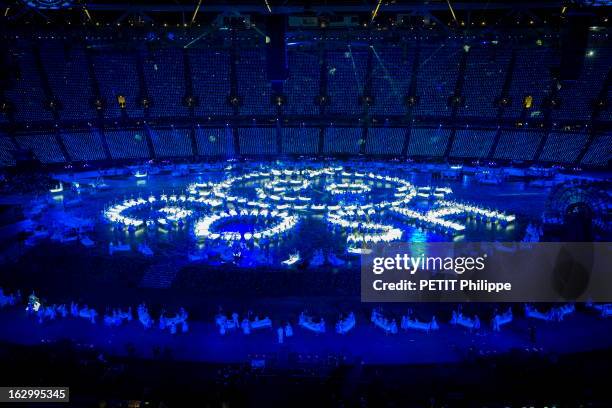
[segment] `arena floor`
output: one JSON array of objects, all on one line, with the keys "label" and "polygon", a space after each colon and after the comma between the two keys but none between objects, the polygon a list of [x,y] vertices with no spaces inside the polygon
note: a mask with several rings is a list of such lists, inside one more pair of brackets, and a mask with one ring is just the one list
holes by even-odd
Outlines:
[{"label": "arena floor", "polygon": [[[0,312],[0,318],[4,326],[12,329],[1,332],[0,340],[20,344],[36,344],[69,340],[83,348],[93,347],[112,355],[125,356],[129,353],[142,358],[159,358],[162,353],[177,360],[229,363],[242,363],[264,358],[270,364],[288,364],[278,359],[293,353],[304,363],[325,364],[324,360],[331,355],[343,356],[351,362],[360,361],[366,364],[412,364],[455,363],[470,357],[485,357],[517,350],[528,352],[551,354],[575,353],[606,349],[612,346],[612,340],[608,334],[612,328],[612,320],[603,320],[594,314],[583,312],[570,317],[562,322],[548,322],[528,320],[521,317],[500,332],[493,332],[488,328],[474,332],[442,322],[439,331],[427,333],[415,331],[401,332],[396,335],[386,335],[363,318],[359,318],[356,329],[344,336],[335,333],[315,334],[297,327],[293,338],[285,339],[284,344],[278,344],[275,331],[271,329],[245,336],[240,331],[221,336],[212,321],[191,323],[189,333],[176,335],[154,329],[146,331],[137,321],[115,328],[109,328],[99,323],[94,325],[83,319],[64,319],[38,324],[35,317],[27,316],[20,310]],[[536,339],[531,338],[530,328],[536,329]]]},{"label": "arena floor", "polygon": [[[231,262],[241,266],[252,267],[267,265],[280,266],[294,254],[299,253],[300,261],[312,267],[320,265],[312,259],[320,250],[334,267],[352,266],[355,256],[347,251],[350,247],[359,247],[363,241],[348,241],[350,234],[384,238],[385,227],[401,231],[401,241],[422,242],[459,240],[480,241],[514,241],[522,239],[526,222],[538,217],[543,211],[547,190],[520,182],[506,182],[497,185],[479,183],[474,177],[465,176],[460,179],[435,179],[430,172],[417,172],[399,164],[368,163],[360,166],[338,163],[310,166],[297,163],[284,164],[250,163],[229,165],[184,175],[177,171],[166,171],[139,177],[129,174],[102,176],[89,173],[64,176],[64,191],[21,204],[32,209],[45,207],[32,218],[55,239],[60,240],[67,229],[90,229],[86,236],[94,242],[80,249],[84,251],[109,250],[109,244],[115,246],[113,253],[125,252],[142,257],[143,251],[138,252],[138,245],[145,244],[152,251],[147,253],[153,260],[162,257],[178,261],[188,260],[216,264]],[[459,202],[515,216],[514,221],[485,220],[462,213],[440,217],[450,221],[456,221],[465,228],[459,231],[442,227],[435,223],[402,217],[387,208],[375,208],[395,200],[399,184],[392,181],[376,180],[374,175],[405,180],[415,194],[400,205],[423,214],[441,207],[440,202]],[[253,216],[252,209],[275,211],[296,218],[289,229],[258,239],[245,239],[258,232],[273,228],[286,218]],[[197,232],[198,222],[223,213],[229,216],[213,221],[207,238]],[[230,187],[220,193],[235,198],[232,202],[209,192],[226,181],[238,178]],[[250,179],[250,175],[288,169],[297,173],[289,175],[278,174]],[[331,168],[342,169],[329,174],[297,174],[309,168],[314,172]],[[373,206],[373,210],[364,214],[350,214],[351,208]],[[340,227],[330,218],[330,213],[343,221],[362,224]],[[139,198],[144,201],[118,213],[117,208]],[[220,198],[217,206],[190,200],[203,198],[213,201]],[[366,191],[345,191],[340,188],[360,186]],[[239,213],[244,209],[249,210],[249,215],[228,215],[233,209]],[[186,210],[173,220],[168,211]],[[354,173],[373,176],[356,179]],[[136,227],[125,224],[131,221],[142,223]],[[282,201],[296,198],[306,200],[302,202]],[[221,238],[211,239],[213,233],[222,234]],[[231,233],[239,233],[238,238],[231,238]],[[236,251],[241,252],[240,257],[233,257]],[[93,188],[101,183],[105,188]],[[260,199],[262,190],[267,197]],[[331,191],[336,185],[340,191]]]},{"label": "arena floor", "polygon": [[[0,313],[4,330],[0,340],[29,344],[70,339],[80,345],[93,345],[113,354],[124,355],[135,344],[139,356],[154,357],[155,350],[168,349],[176,359],[237,362],[252,359],[259,355],[302,354],[311,358],[335,353],[372,364],[454,362],[475,354],[489,355],[519,349],[558,353],[609,348],[610,321],[600,318],[586,307],[562,322],[547,322],[523,318],[523,305],[513,305],[515,319],[500,332],[491,331],[490,318],[508,307],[501,305],[463,305],[464,313],[481,316],[482,329],[474,332],[448,324],[457,305],[408,305],[412,315],[421,321],[439,320],[440,330],[429,333],[410,331],[387,335],[368,320],[375,305],[359,302],[359,254],[352,250],[361,246],[366,238],[386,240],[389,231],[398,230],[403,242],[456,241],[522,241],[528,224],[541,218],[549,190],[535,179],[507,180],[493,183],[472,172],[443,172],[423,166],[389,163],[314,162],[310,163],[229,162],[212,165],[125,168],[56,174],[63,187],[42,196],[15,195],[2,198],[5,205],[22,206],[27,219],[15,227],[35,231],[24,243],[3,252],[13,262],[7,267],[2,285],[12,291],[19,289],[24,299],[34,291],[44,305],[73,303],[98,310],[97,324],[75,317],[42,320],[10,307]],[[189,313],[189,333],[172,335],[155,327],[145,331],[138,319],[113,328],[103,323],[103,317],[115,309],[135,309],[145,303],[152,315],[174,314],[183,306]],[[296,334],[279,346],[276,332],[270,328],[245,337],[240,330],[222,336],[215,325],[215,315],[232,313],[271,318],[273,328],[291,323]],[[303,310],[327,320],[328,332],[317,335],[298,328],[297,317]],[[355,329],[344,337],[332,329],[339,317],[354,312],[358,319]],[[407,305],[384,305],[384,314],[399,321],[407,310]],[[407,209],[423,216],[402,217],[395,208]],[[373,209],[372,213],[357,213],[355,208]],[[452,212],[438,215],[434,212],[451,208]],[[295,226],[285,222],[293,216]],[[296,262],[285,262],[298,254]],[[284,222],[285,230],[274,229]],[[269,236],[254,237],[267,231]]]}]

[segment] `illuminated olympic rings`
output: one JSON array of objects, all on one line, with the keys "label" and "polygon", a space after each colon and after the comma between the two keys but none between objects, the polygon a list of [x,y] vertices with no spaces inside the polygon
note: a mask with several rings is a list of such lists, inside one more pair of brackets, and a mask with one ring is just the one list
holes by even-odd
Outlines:
[{"label": "illuminated olympic rings", "polygon": [[[342,228],[347,234],[347,245],[394,241],[402,238],[402,229],[370,221],[370,217],[374,217],[385,211],[389,211],[406,220],[449,233],[462,232],[467,227],[456,218],[467,215],[488,222],[505,224],[515,221],[515,216],[469,204],[449,200],[445,197],[453,192],[447,187],[416,187],[401,178],[367,172],[350,172],[339,166],[313,169],[263,169],[238,176],[232,176],[218,182],[197,182],[189,185],[185,194],[133,199],[127,199],[106,209],[103,214],[108,221],[133,229],[146,225],[182,222],[197,212],[184,207],[193,204],[205,205],[212,213],[199,219],[194,223],[193,230],[196,237],[204,239],[241,240],[254,240],[276,236],[292,229],[298,222],[300,213],[311,213],[324,215],[330,226]],[[316,203],[308,193],[314,180],[321,177],[331,178],[332,182],[326,182],[325,189],[333,195],[351,194],[363,195],[371,191],[371,183],[383,183],[393,186],[393,194],[391,199],[378,202],[354,203]],[[251,216],[267,219],[272,227],[250,233],[219,232],[214,229],[219,220],[245,216]],[[139,219],[129,214],[132,208],[151,204],[161,201],[165,206],[157,210],[159,217],[150,220]],[[259,183],[254,189],[256,198],[247,198],[233,193],[233,188],[254,181]],[[411,201],[418,196],[434,200],[428,212],[421,212],[411,206]]]},{"label": "illuminated olympic rings", "polygon": [[[277,236],[293,228],[298,223],[298,217],[289,215],[285,212],[262,210],[260,211],[256,209],[250,210],[243,209],[239,211],[233,210],[225,212],[216,213],[198,220],[195,225],[195,235],[200,238],[215,239],[221,239],[226,241],[255,240]],[[237,219],[249,216],[263,218],[267,220],[275,221],[274,226],[257,231],[241,233],[233,231],[215,232],[215,224],[222,220]]]},{"label": "illuminated olympic rings", "polygon": [[[127,199],[117,204],[112,205],[104,211],[104,217],[109,221],[117,225],[131,229],[138,228],[145,225],[152,225],[156,222],[161,225],[166,225],[169,223],[178,223],[182,222],[193,214],[192,210],[181,207],[181,205],[190,199],[185,194],[177,195],[170,195],[162,194],[159,198],[152,195],[146,199],[140,198],[135,199],[133,198]],[[156,210],[161,215],[155,219],[140,219],[124,214],[133,209],[147,205],[152,205],[158,202],[164,206]]]}]

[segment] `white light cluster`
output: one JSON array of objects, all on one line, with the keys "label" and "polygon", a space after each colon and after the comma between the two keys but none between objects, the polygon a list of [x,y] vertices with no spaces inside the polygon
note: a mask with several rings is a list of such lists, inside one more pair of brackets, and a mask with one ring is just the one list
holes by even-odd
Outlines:
[{"label": "white light cluster", "polygon": [[342,183],[340,184],[332,183],[327,185],[326,186],[326,190],[334,195],[349,194],[362,194],[367,193],[371,191],[371,187],[365,184],[361,183]]},{"label": "white light cluster", "polygon": [[281,263],[285,265],[290,266],[295,264],[301,260],[301,257],[298,251],[295,253],[290,255],[289,258],[281,262]]},{"label": "white light cluster", "polygon": [[[388,209],[404,217],[450,232],[459,232],[465,230],[465,225],[445,218],[465,213],[490,221],[506,223],[514,221],[515,216],[471,205],[443,199],[453,191],[447,187],[415,186],[401,178],[367,172],[346,171],[342,166],[330,167],[314,169],[262,169],[238,176],[232,176],[218,182],[196,182],[189,184],[185,194],[173,194],[126,200],[107,209],[104,214],[109,221],[130,227],[177,222],[193,215],[195,210],[183,208],[183,203],[202,204],[210,208],[217,208],[216,212],[195,222],[194,230],[197,237],[230,241],[239,240],[255,240],[279,235],[297,225],[299,212],[306,211],[326,215],[327,222],[347,230],[347,240],[348,244],[384,242],[402,239],[402,230],[392,226],[366,221],[366,218]],[[327,177],[325,189],[333,195],[352,194],[362,195],[371,191],[374,184],[393,188],[393,197],[388,201],[364,204],[350,203],[327,204],[315,202],[306,192],[317,177]],[[223,232],[213,232],[215,223],[222,219],[246,216],[262,217],[272,221],[273,226],[253,233]],[[164,206],[158,211],[164,215],[155,221],[136,219],[123,214],[129,208],[161,201]],[[411,201],[418,196],[436,200],[434,209],[424,213],[407,208]],[[248,198],[234,194],[231,190],[242,182],[260,181],[253,187],[257,198]]]},{"label": "white light cluster", "polygon": [[209,198],[199,197],[201,198],[196,198],[192,196],[191,196],[187,198],[188,202],[205,204],[211,207],[217,207],[222,205],[223,201],[219,199]]},{"label": "white light cluster", "polygon": [[443,198],[447,195],[452,194],[452,189],[448,187],[440,187],[422,186],[417,188],[417,197],[430,198],[432,197],[438,199]]},{"label": "white light cluster", "polygon": [[[272,237],[283,233],[292,228],[298,223],[298,216],[291,216],[284,212],[253,209],[249,210],[244,209],[239,211],[233,210],[226,212],[216,213],[198,220],[195,225],[195,236],[210,239],[220,239],[228,241],[247,240],[253,240]],[[214,232],[212,226],[220,220],[247,216],[261,217],[265,219],[279,219],[280,221],[273,226],[253,233],[248,233],[241,234],[238,232]]]},{"label": "white light cluster", "polygon": [[174,194],[169,196],[165,194],[162,194],[159,199],[160,201],[176,203],[177,202],[184,202],[187,200],[187,196],[183,194],[179,195],[174,195]]},{"label": "white light cluster", "polygon": [[149,202],[141,198],[136,199],[129,199],[125,200],[121,203],[113,206],[104,211],[104,215],[109,221],[120,224],[124,226],[131,227],[139,227],[143,225],[145,221],[126,216],[122,214],[126,210],[142,205],[146,204]]},{"label": "white light cluster", "polygon": [[468,213],[492,221],[499,221],[507,223],[513,222],[516,218],[515,215],[509,215],[493,210],[483,208],[468,204],[461,203],[454,201],[440,201],[439,204],[443,206],[448,207]]},{"label": "white light cluster", "polygon": [[454,215],[465,214],[465,213],[475,215],[487,220],[508,223],[515,220],[515,215],[507,215],[503,213],[453,201],[439,201],[440,207],[436,209],[423,213],[406,208],[400,207],[392,207],[391,210],[408,218],[413,219],[451,231],[463,231],[466,227],[462,224],[444,219],[446,217]]},{"label": "white light cluster", "polygon": [[[388,242],[401,239],[402,233],[400,229],[387,225],[350,220],[346,219],[334,214],[329,214],[327,219],[330,224],[337,225],[345,229],[351,229],[353,232],[348,233],[347,240],[348,243],[369,243]],[[363,232],[365,231],[378,231],[376,232]]]},{"label": "white light cluster", "polygon": [[[188,190],[192,196],[187,200],[203,200],[192,198],[196,195],[202,195],[200,188],[211,189],[204,193],[222,201],[243,203],[253,207],[282,210],[290,209],[299,211],[306,210],[320,212],[335,211],[342,206],[317,203],[311,203],[312,198],[301,195],[289,195],[289,193],[303,190],[310,186],[311,180],[321,176],[341,176],[345,178],[355,178],[360,180],[356,185],[363,186],[367,189],[371,188],[361,181],[366,178],[373,181],[390,183],[396,185],[395,200],[370,205],[374,208],[384,208],[406,204],[416,197],[417,191],[411,183],[397,177],[385,176],[373,173],[347,172],[342,166],[317,169],[288,169],[251,172],[241,176],[231,177],[217,183],[194,183],[190,185]],[[255,205],[253,201],[249,201],[244,198],[232,195],[231,188],[240,182],[275,177],[272,181],[264,185],[268,190],[276,188],[276,191],[267,191],[263,188],[259,187],[255,189],[259,204]],[[293,177],[296,179],[279,179],[279,177]],[[339,185],[349,187],[353,184],[347,183]]]},{"label": "white light cluster", "polygon": [[464,230],[465,226],[461,224],[455,222],[442,219],[440,214],[423,213],[413,210],[407,208],[393,207],[390,210],[408,218],[416,220],[435,226],[445,229],[459,232]]},{"label": "white light cluster", "polygon": [[[186,195],[170,195],[162,194],[159,198],[152,195],[145,199],[141,198],[135,199],[131,198],[110,207],[104,211],[104,216],[108,221],[130,228],[137,228],[146,224],[151,225],[153,220],[146,220],[138,219],[122,214],[127,210],[148,204],[152,204],[156,202],[173,203],[183,203],[189,200]],[[158,223],[165,225],[169,222],[177,222],[186,218],[192,215],[193,211],[175,206],[166,206],[157,210],[166,216],[158,219]]]},{"label": "white light cluster", "polygon": [[273,193],[296,192],[302,191],[307,189],[310,185],[309,179],[279,179],[274,179],[264,185],[264,187]]},{"label": "white light cluster", "polygon": [[[351,243],[362,242],[384,242],[400,239],[402,234],[401,230],[387,225],[356,221],[347,221],[345,217],[362,217],[375,214],[377,210],[395,206],[406,205],[417,195],[417,191],[412,184],[400,178],[364,172],[348,172],[342,166],[317,169],[292,169],[257,171],[226,179],[217,183],[192,183],[188,190],[191,195],[187,201],[197,201],[206,200],[205,196],[213,196],[217,201],[242,204],[259,214],[272,214],[272,212],[301,211],[307,210],[312,212],[327,213],[331,223],[366,232],[351,232],[346,240]],[[345,182],[341,184],[330,183],[325,188],[333,194],[344,194],[348,191],[362,194],[372,190],[363,180],[378,182],[384,182],[395,185],[394,200],[362,205],[348,205],[313,203],[311,198],[297,193],[307,189],[310,185],[312,180],[321,176],[326,176],[359,179],[354,183]],[[221,238],[230,240],[258,238],[260,235],[246,233],[244,238],[237,233],[215,233],[210,231],[211,225],[220,219],[229,216],[227,211],[224,215],[216,214],[198,221],[195,228],[195,234],[200,237]],[[231,194],[231,188],[241,182],[274,177],[274,179],[255,189],[257,200],[249,200]],[[265,232],[266,237],[277,232],[274,228]]]},{"label": "white light cluster", "polygon": [[[276,192],[271,194],[267,194],[262,188],[256,188],[255,190],[259,199],[263,201],[267,200],[267,199],[272,201],[272,204],[267,204],[264,202],[257,202],[256,206],[260,206],[264,205],[263,209],[264,208],[270,208],[273,204],[276,208],[280,208],[280,206],[287,205],[287,208],[291,207],[292,208],[297,207],[297,209],[306,209],[309,207],[304,203],[311,201],[311,198],[299,195],[297,196],[291,196],[287,195],[283,192]],[[295,204],[276,204],[282,201]],[[248,205],[253,205],[252,203]]]},{"label": "white light cluster", "polygon": [[179,207],[164,207],[158,210],[158,211],[165,214],[165,220],[173,222],[177,222],[186,218],[192,215],[193,211]]},{"label": "white light cluster", "polygon": [[[208,188],[212,187],[211,194],[220,199],[231,202],[240,200],[241,198],[230,194],[231,188],[236,184],[241,182],[265,178],[285,176],[290,177],[299,177],[299,180],[288,180],[276,179],[268,183],[267,187],[272,190],[277,189],[269,195],[261,188],[257,189],[259,199],[262,200],[269,198],[275,201],[284,201],[283,197],[285,192],[292,191],[300,191],[306,189],[310,184],[309,180],[322,174],[323,170],[309,170],[311,169],[295,170],[288,169],[280,170],[272,169],[269,171],[258,171],[239,176],[228,178],[218,183],[203,185]],[[190,193],[199,192],[199,185],[195,184],[190,185]],[[297,197],[289,197],[287,201],[297,200]],[[281,186],[281,184],[288,184],[289,186]]]}]

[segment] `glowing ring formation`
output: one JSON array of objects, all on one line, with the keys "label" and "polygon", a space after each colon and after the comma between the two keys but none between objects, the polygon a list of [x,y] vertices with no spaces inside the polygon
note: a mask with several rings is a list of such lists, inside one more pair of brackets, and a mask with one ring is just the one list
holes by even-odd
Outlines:
[{"label": "glowing ring formation", "polygon": [[[344,207],[339,205],[317,204],[311,202],[311,198],[299,195],[289,195],[289,188],[271,194],[266,192],[264,188],[256,188],[259,201],[249,201],[245,198],[231,194],[232,187],[242,182],[273,177],[297,177],[302,180],[310,180],[322,176],[335,176],[350,177],[361,182],[365,180],[377,182],[385,182],[397,185],[394,201],[385,201],[374,204],[361,205],[361,208],[365,210],[369,208],[380,209],[408,204],[417,194],[415,187],[410,183],[400,178],[380,175],[372,173],[346,172],[343,167],[328,167],[319,169],[288,169],[280,170],[272,169],[268,171],[257,171],[238,176],[228,178],[218,183],[211,184],[205,183],[205,188],[209,189],[204,196],[209,196],[222,201],[231,203],[246,204],[251,207],[282,210],[308,210],[322,213],[339,210]],[[202,197],[202,193],[196,184],[191,184],[188,190],[190,194]]]},{"label": "glowing ring formation", "polygon": [[276,178],[268,183],[264,184],[264,188],[274,194],[280,193],[291,192],[297,192],[305,190],[310,186],[310,182],[308,179],[298,180]]},{"label": "glowing ring formation", "polygon": [[139,198],[135,199],[133,198],[127,199],[106,209],[103,214],[107,220],[118,225],[130,228],[137,228],[146,225],[152,225],[156,222],[150,219],[146,220],[139,219],[123,214],[128,210],[146,205],[150,205],[157,202],[165,203],[165,206],[156,211],[166,216],[157,218],[157,223],[161,225],[165,225],[169,223],[180,223],[193,214],[192,210],[177,206],[188,201],[188,197],[184,194],[178,195],[169,195],[163,194],[158,198],[152,195],[147,199]]},{"label": "glowing ring formation", "polygon": [[[367,172],[350,172],[339,166],[314,169],[265,169],[227,178],[219,182],[189,183],[185,194],[153,196],[147,198],[127,199],[106,209],[103,216],[111,222],[134,229],[145,225],[177,223],[193,215],[195,211],[182,207],[189,204],[201,204],[212,210],[212,214],[199,219],[194,224],[195,237],[207,239],[220,239],[225,241],[246,240],[255,240],[277,236],[295,227],[299,220],[298,214],[302,212],[322,214],[330,226],[339,227],[347,232],[347,245],[353,244],[387,242],[402,239],[402,230],[393,226],[367,221],[366,218],[388,210],[405,220],[450,233],[465,231],[465,225],[445,218],[454,216],[467,215],[485,221],[505,224],[515,221],[515,216],[469,204],[446,200],[446,196],[453,193],[449,187],[415,186],[401,178]],[[334,204],[316,203],[305,193],[310,187],[314,178],[329,177],[341,179],[342,183],[333,182],[326,184],[325,189],[333,195],[348,194],[363,194],[372,190],[366,183],[387,183],[395,186],[392,200],[363,204]],[[218,220],[244,216],[254,216],[279,221],[272,227],[251,233],[214,232],[214,225]],[[166,206],[157,211],[166,216],[155,220],[137,219],[125,214],[129,209],[162,201]],[[252,181],[262,181],[261,187],[255,187],[256,200],[232,194],[232,188],[242,183]],[[407,207],[416,196],[435,200],[432,209],[427,212],[420,212]]]},{"label": "glowing ring formation", "polygon": [[[339,226],[346,230],[359,231],[349,233],[347,237],[347,243],[369,243],[388,242],[401,239],[402,234],[402,230],[387,225],[357,221],[350,221],[335,214],[329,214],[327,219],[330,224]],[[364,232],[366,231],[379,231],[377,232]]]},{"label": "glowing ring formation", "polygon": [[[360,221],[347,220],[348,218],[372,215],[386,208],[407,205],[418,193],[412,184],[400,178],[371,173],[348,172],[342,167],[328,167],[320,169],[289,169],[251,172],[243,175],[229,178],[217,184],[205,183],[191,185],[189,189],[191,195],[210,196],[228,203],[241,204],[261,210],[280,211],[308,211],[318,213],[327,213],[327,219],[330,224],[342,227],[350,231],[347,237],[347,243],[372,242],[385,242],[401,239],[402,231],[391,226]],[[345,194],[344,189],[349,190],[354,188],[357,193],[364,193],[372,189],[364,182],[384,182],[396,185],[393,201],[385,201],[377,203],[342,205],[336,204],[332,205],[312,203],[312,198],[293,194],[306,189],[310,186],[310,180],[323,176],[347,178],[356,180],[356,184],[339,184],[333,183],[326,185],[327,191],[339,194]],[[258,201],[248,200],[231,194],[231,188],[240,183],[274,177],[271,182],[266,183],[263,188],[256,188]],[[212,235],[199,223],[208,219],[204,218],[196,223],[195,234],[200,237]],[[226,239],[233,240],[240,238],[235,234],[227,234]],[[208,190],[202,194],[202,189]],[[211,238],[218,238],[215,234]],[[253,234],[255,239],[259,238]]]},{"label": "glowing ring formation", "polygon": [[[195,235],[198,237],[216,240],[217,239],[228,241],[246,240],[247,241],[273,237],[281,234],[291,229],[298,223],[298,216],[290,216],[285,212],[270,211],[264,210],[260,211],[256,209],[250,210],[243,209],[242,211],[231,210],[227,212],[216,213],[198,220],[195,225]],[[272,227],[251,233],[249,232],[242,234],[238,232],[222,232],[218,233],[213,231],[214,224],[221,220],[241,217],[248,216],[262,217],[268,219],[277,219],[281,221]]]},{"label": "glowing ring formation", "polygon": [[332,183],[327,185],[326,186],[326,190],[334,195],[351,194],[363,194],[367,193],[371,191],[371,187],[365,184],[361,183],[352,184],[348,183],[342,183],[340,184]]}]

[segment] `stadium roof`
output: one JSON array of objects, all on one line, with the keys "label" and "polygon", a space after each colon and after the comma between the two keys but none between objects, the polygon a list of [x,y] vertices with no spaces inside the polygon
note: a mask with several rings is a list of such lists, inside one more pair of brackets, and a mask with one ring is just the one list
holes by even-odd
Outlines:
[{"label": "stadium roof", "polygon": [[341,1],[319,0],[239,0],[235,1],[223,0],[208,0],[199,2],[197,0],[60,0],[15,0],[1,2],[7,5],[24,2],[39,8],[51,8],[86,7],[92,10],[116,10],[136,7],[152,11],[192,11],[200,2],[200,11],[205,12],[219,12],[231,10],[256,13],[292,13],[308,11],[317,12],[366,12],[373,13],[378,7],[378,11],[395,12],[408,11],[417,9],[436,10],[449,9],[449,4],[453,9],[460,10],[464,9],[483,10],[506,8],[559,8],[563,6],[577,3],[559,0],[540,0],[536,1],[522,0],[490,0],[485,2],[477,0],[465,0],[455,1],[437,0],[425,1],[403,0],[345,0]]}]

